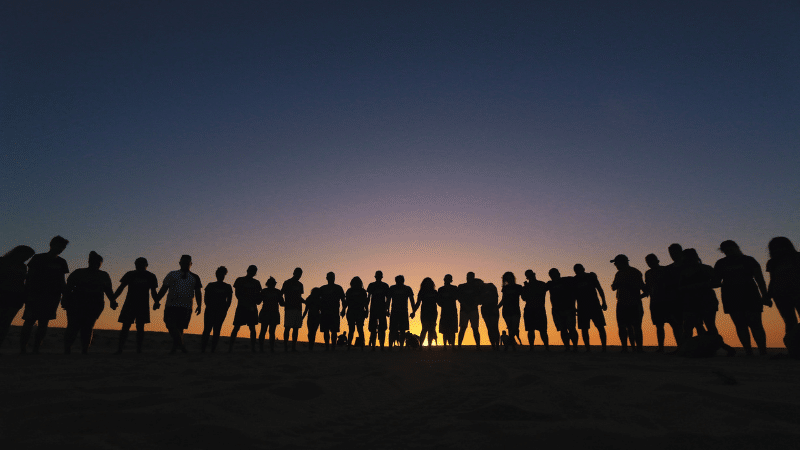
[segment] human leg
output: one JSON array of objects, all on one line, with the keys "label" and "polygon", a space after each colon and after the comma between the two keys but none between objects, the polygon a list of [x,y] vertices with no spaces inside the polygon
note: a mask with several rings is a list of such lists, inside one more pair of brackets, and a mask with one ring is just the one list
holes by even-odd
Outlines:
[{"label": "human leg", "polygon": [[240,328],[240,325],[234,325],[229,340],[229,347],[228,352],[232,352],[234,347],[234,345],[238,332]]}]

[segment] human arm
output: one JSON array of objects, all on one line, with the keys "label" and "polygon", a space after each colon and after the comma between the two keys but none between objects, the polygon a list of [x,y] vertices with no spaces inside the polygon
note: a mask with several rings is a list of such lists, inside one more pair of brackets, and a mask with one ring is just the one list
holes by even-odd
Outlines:
[{"label": "human arm", "polygon": [[773,303],[769,296],[766,283],[760,266],[754,259],[753,272],[753,276],[760,291],[762,299],[763,304],[768,307],[772,307]]},{"label": "human arm", "polygon": [[169,285],[165,283],[164,283],[159,290],[154,296],[153,299],[154,299],[153,310],[158,310],[160,307],[160,302],[163,297],[169,289]]},{"label": "human arm", "polygon": [[199,278],[195,274],[196,282],[194,288],[194,296],[197,306],[195,311],[196,315],[200,315],[202,310],[202,298],[203,294],[202,289],[202,285]]},{"label": "human arm", "polygon": [[[607,311],[608,305],[607,307],[606,297],[603,289],[596,275],[594,277],[594,282],[595,288],[598,292],[602,301],[602,307],[603,311]],[[646,292],[646,287],[642,288],[645,289],[645,296],[647,295]]]},{"label": "human arm", "polygon": [[108,297],[112,310],[116,310],[119,304],[116,302],[117,294],[113,290],[112,282],[109,276],[106,273],[105,279],[103,284],[104,294]]}]

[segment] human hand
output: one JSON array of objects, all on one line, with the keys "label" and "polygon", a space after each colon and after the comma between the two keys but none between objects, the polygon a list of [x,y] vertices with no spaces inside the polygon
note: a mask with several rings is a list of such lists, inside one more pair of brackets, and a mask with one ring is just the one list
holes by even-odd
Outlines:
[{"label": "human hand", "polygon": [[112,301],[111,304],[111,306],[112,310],[116,310],[118,307],[118,303],[116,301]]},{"label": "human hand", "polygon": [[195,311],[196,315],[200,315],[201,313],[201,308],[202,307],[198,306]]},{"label": "human hand", "polygon": [[608,306],[606,305],[608,304],[604,303],[602,305],[602,309],[603,311],[607,311]]},{"label": "human hand", "polygon": [[341,317],[345,317],[346,313],[345,311],[342,311],[340,314]]},{"label": "human hand", "polygon": [[155,302],[153,305],[153,309],[154,311],[159,309],[160,308],[160,304],[159,302]]},{"label": "human hand", "polygon": [[413,312],[410,314],[410,318],[413,319],[415,318],[415,312]]}]

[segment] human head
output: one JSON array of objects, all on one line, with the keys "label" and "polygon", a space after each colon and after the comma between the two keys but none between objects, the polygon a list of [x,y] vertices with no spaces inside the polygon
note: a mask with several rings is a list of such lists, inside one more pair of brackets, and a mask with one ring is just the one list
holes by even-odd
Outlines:
[{"label": "human head", "polygon": [[731,240],[724,240],[720,245],[719,250],[727,256],[730,256],[742,254],[740,248],[736,242]]},{"label": "human head", "polygon": [[427,277],[422,280],[420,287],[420,292],[425,291],[435,291],[435,284],[431,277]]},{"label": "human head", "polygon": [[301,277],[303,272],[301,268],[298,267],[294,269],[293,274],[293,278],[297,280],[299,280]]},{"label": "human head", "polygon": [[228,270],[225,266],[222,266],[218,267],[215,273],[215,274],[217,281],[218,281],[222,282],[227,274]]},{"label": "human head", "polygon": [[648,266],[648,267],[653,268],[659,267],[659,260],[655,254],[651,253],[646,256],[645,259]]},{"label": "human head", "polygon": [[375,277],[376,281],[381,281],[383,277],[383,275],[382,271],[379,270],[375,272]]},{"label": "human head", "polygon": [[335,276],[334,272],[328,272],[326,275],[326,280],[327,280],[329,284],[333,284],[335,281]]},{"label": "human head", "polygon": [[444,281],[446,285],[452,284],[453,278],[451,274],[446,274],[444,277]]},{"label": "human head", "polygon": [[683,258],[685,262],[695,264],[699,264],[702,262],[697,252],[694,248],[689,248],[684,250],[683,251]]},{"label": "human head", "polygon": [[254,277],[256,275],[258,268],[257,270],[257,266],[253,265],[251,265],[247,268],[246,274],[250,277]]},{"label": "human head", "polygon": [[277,283],[275,279],[271,275],[266,282],[266,286],[270,288],[274,288],[275,287]]},{"label": "human head", "polygon": [[405,284],[404,283],[404,276],[402,275],[397,275],[395,278],[395,280],[396,284],[401,285]]},{"label": "human head", "polygon": [[609,262],[615,263],[613,264],[619,269],[629,267],[629,260],[627,256],[623,254],[619,254],[613,259]]},{"label": "human head", "polygon": [[585,273],[585,269],[583,265],[582,267],[582,264],[575,264],[573,268],[575,274],[577,275]]},{"label": "human head", "polygon": [[502,276],[501,280],[503,285],[516,284],[516,280],[515,276],[512,272],[508,271],[510,272],[505,272]]},{"label": "human head", "polygon": [[59,254],[63,252],[66,248],[69,242],[68,240],[59,235],[57,235],[51,239],[50,244],[50,252],[52,253]]},{"label": "human head", "polygon": [[474,281],[475,277],[475,276],[474,272],[469,272],[466,274],[466,278],[467,282],[471,282]]},{"label": "human head", "polygon": [[681,262],[683,258],[683,249],[681,245],[677,243],[673,243],[668,247],[668,251],[671,258],[673,262]]},{"label": "human head", "polygon": [[4,258],[7,258],[12,261],[20,263],[23,263],[29,259],[35,254],[35,250],[28,246],[24,245],[20,245],[15,247],[9,251],[4,255]]},{"label": "human head", "polygon": [[149,265],[147,260],[143,257],[140,257],[135,260],[134,264],[136,269],[139,270],[145,270],[148,266]]},{"label": "human head", "polygon": [[90,268],[93,268],[98,269],[102,266],[103,258],[98,254],[94,251],[91,251],[88,258],[88,264]]},{"label": "human head", "polygon": [[770,240],[768,245],[768,249],[770,258],[780,258],[798,253],[792,242],[788,238],[784,237],[775,237]]},{"label": "human head", "polygon": [[181,270],[187,273],[192,265],[192,259],[190,255],[182,255],[179,261],[179,265]]},{"label": "human head", "polygon": [[561,278],[560,272],[555,268],[551,268],[548,273],[550,277],[552,280],[556,280]]},{"label": "human head", "polygon": [[525,271],[525,278],[531,281],[536,280],[536,274],[530,269],[529,269]]},{"label": "human head", "polygon": [[350,283],[350,287],[358,289],[363,288],[363,283],[360,277],[357,276],[353,278],[352,279]]}]

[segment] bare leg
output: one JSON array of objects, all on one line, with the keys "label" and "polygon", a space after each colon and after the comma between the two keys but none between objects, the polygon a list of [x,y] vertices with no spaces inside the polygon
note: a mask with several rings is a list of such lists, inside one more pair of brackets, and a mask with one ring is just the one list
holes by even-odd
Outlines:
[{"label": "bare leg", "polygon": [[145,334],[145,324],[138,322],[136,324],[137,335],[136,333],[136,349],[137,353],[141,353],[143,345]]},{"label": "bare leg", "polygon": [[266,324],[262,324],[259,334],[258,340],[259,342],[259,350],[262,354],[264,351],[264,344],[265,338],[267,331],[271,326],[269,326]]},{"label": "bare leg", "polygon": [[251,352],[254,353],[256,352],[256,344],[257,340],[256,333],[256,325],[249,325],[250,335]]},{"label": "bare leg", "polygon": [[221,332],[221,324],[219,324],[212,327],[211,350],[212,354],[215,350],[218,344],[220,338]]},{"label": "bare leg", "polygon": [[601,343],[601,351],[604,352],[606,351],[607,339],[607,334],[604,326],[599,326],[601,327],[597,327],[597,328]]},{"label": "bare leg", "polygon": [[586,352],[590,352],[590,340],[589,329],[587,328],[585,329],[581,329],[581,333]]},{"label": "bare leg", "polygon": [[292,331],[292,351],[296,351],[296,344],[298,337],[299,329],[297,328],[293,328]]},{"label": "bare leg", "polygon": [[656,327],[656,331],[658,347],[657,352],[664,352],[665,332],[664,324],[657,324]]},{"label": "bare leg", "polygon": [[49,325],[49,320],[39,320],[38,323],[37,330],[34,337],[34,342],[33,353],[39,353],[39,348],[45,337],[47,333]]},{"label": "bare leg", "polygon": [[236,338],[238,334],[240,327],[239,325],[235,325],[232,330],[229,341],[229,347],[228,351],[229,353],[233,351],[234,346]]},{"label": "bare leg", "polygon": [[20,335],[20,350],[23,354],[27,352],[27,344],[30,338],[35,320],[25,320],[22,327]]},{"label": "bare leg", "polygon": [[131,327],[133,323],[123,323],[119,335],[118,348],[115,354],[121,354],[123,351],[125,343]]}]

